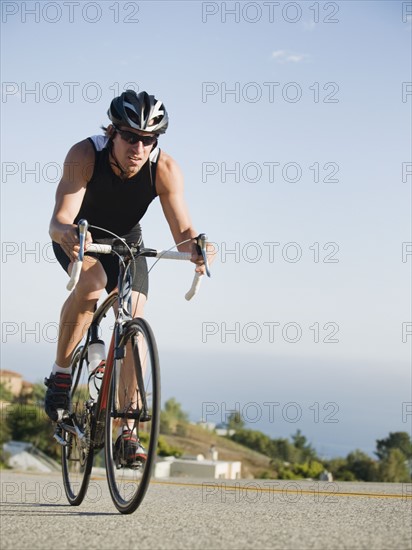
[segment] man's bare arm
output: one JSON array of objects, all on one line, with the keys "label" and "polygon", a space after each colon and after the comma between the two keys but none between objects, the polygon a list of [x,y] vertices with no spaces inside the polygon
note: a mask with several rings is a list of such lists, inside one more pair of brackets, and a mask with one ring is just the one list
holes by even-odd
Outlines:
[{"label": "man's bare arm", "polygon": [[[56,192],[55,207],[50,223],[49,234],[54,241],[60,244],[68,256],[74,260],[77,256],[78,248],[75,243],[77,242],[77,232],[73,222],[79,211],[86,191],[87,183],[90,178],[94,161],[94,152],[93,147],[88,140],[83,140],[72,147],[66,157],[64,164],[63,175]],[[87,242],[91,242],[91,238],[89,234]]]},{"label": "man's bare arm", "polygon": [[[174,239],[176,243],[198,236],[192,224],[184,195],[184,185],[182,172],[175,161],[168,155],[162,151],[157,170],[156,186],[165,217],[168,223]],[[188,243],[179,246],[179,251],[192,251],[192,243]]]},{"label": "man's bare arm", "polygon": [[[198,233],[192,224],[188,209],[184,195],[184,184],[182,172],[175,161],[168,155],[162,151],[157,169],[156,187],[166,219],[168,223],[174,239],[176,243],[197,237]],[[192,261],[198,265],[196,269],[199,273],[204,273],[203,258],[197,254],[194,241],[193,240],[177,247],[180,251],[192,253]]]}]

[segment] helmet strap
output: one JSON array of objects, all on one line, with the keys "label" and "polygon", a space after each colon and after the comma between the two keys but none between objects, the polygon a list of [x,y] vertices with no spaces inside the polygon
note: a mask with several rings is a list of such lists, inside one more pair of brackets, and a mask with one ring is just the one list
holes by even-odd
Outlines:
[{"label": "helmet strap", "polygon": [[110,162],[110,164],[116,166],[120,172],[120,176],[122,180],[127,178],[127,173],[123,168],[117,159],[115,154],[114,151],[112,137],[110,140],[109,152],[114,162]]}]

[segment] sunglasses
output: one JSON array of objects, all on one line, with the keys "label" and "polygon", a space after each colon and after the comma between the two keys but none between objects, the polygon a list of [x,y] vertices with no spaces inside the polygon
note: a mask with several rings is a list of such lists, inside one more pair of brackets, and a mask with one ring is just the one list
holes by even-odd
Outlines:
[{"label": "sunglasses", "polygon": [[151,136],[145,136],[124,130],[118,129],[120,128],[115,127],[116,132],[120,135],[121,139],[128,143],[133,145],[141,141],[144,146],[153,145],[157,140],[157,135]]}]

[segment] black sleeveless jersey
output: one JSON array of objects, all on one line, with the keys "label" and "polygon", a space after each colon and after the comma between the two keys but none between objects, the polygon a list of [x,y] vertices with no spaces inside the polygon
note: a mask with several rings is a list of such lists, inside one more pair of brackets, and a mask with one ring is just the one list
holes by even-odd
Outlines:
[{"label": "black sleeveless jersey", "polygon": [[[77,223],[81,219],[86,219],[89,224],[107,229],[124,238],[129,242],[137,242],[141,234],[140,222],[150,204],[157,196],[155,183],[157,162],[161,151],[157,148],[151,152],[150,157],[135,176],[129,179],[123,180],[113,172],[110,164],[108,144],[108,139],[103,136],[94,136],[89,139],[95,150],[95,160],[93,174],[87,185],[86,192],[80,210],[73,223]],[[110,238],[108,234],[95,229],[90,229],[94,241]]]}]

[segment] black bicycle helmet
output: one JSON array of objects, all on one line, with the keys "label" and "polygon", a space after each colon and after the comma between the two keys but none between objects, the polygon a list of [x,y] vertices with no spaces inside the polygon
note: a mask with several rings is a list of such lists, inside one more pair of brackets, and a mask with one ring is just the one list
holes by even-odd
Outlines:
[{"label": "black bicycle helmet", "polygon": [[165,133],[168,126],[168,115],[164,104],[153,96],[144,91],[137,94],[134,90],[127,90],[119,96],[113,99],[108,110],[108,116],[115,126],[127,126],[137,130],[161,134]]}]

